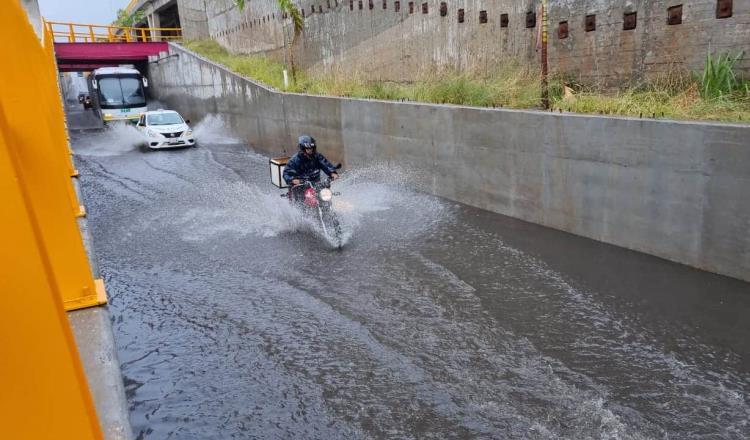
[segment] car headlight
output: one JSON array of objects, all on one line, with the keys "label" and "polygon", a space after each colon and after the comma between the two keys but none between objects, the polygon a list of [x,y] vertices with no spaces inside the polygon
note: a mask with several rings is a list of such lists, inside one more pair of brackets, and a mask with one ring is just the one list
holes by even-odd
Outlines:
[{"label": "car headlight", "polygon": [[149,137],[161,137],[163,136],[159,133],[149,129],[147,129],[146,132]]},{"label": "car headlight", "polygon": [[320,196],[321,200],[328,202],[332,199],[333,194],[331,190],[327,188],[325,188],[320,191]]},{"label": "car headlight", "polygon": [[193,132],[191,129],[189,129],[185,132],[185,136],[192,136]]}]

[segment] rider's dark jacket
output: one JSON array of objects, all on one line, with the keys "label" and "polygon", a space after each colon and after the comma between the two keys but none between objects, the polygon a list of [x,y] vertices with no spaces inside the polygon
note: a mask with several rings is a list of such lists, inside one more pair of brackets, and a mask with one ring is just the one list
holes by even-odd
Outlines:
[{"label": "rider's dark jacket", "polygon": [[290,185],[293,179],[297,178],[302,180],[319,181],[321,170],[326,173],[329,177],[335,172],[336,168],[320,153],[316,152],[309,157],[302,152],[297,152],[287,163],[283,175],[284,180]]}]

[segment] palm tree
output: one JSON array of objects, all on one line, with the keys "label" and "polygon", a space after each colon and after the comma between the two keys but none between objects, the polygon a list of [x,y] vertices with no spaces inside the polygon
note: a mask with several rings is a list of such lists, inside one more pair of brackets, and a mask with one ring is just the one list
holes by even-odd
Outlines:
[{"label": "palm tree", "polygon": [[[294,60],[294,48],[296,43],[304,28],[304,21],[300,11],[293,2],[293,0],[277,0],[282,16],[287,15],[291,18],[293,26],[293,35],[291,43],[287,49],[288,50],[289,58],[293,81],[296,83],[296,66]],[[286,31],[284,31],[285,45],[286,47]]]},{"label": "palm tree", "polygon": [[[293,81],[296,82],[296,65],[294,59],[294,48],[296,43],[304,28],[304,20],[299,9],[297,7],[292,0],[277,0],[277,1],[282,17],[287,16],[292,19],[293,29],[294,32],[291,43],[288,47],[286,41],[286,31],[284,31],[284,41],[285,49],[288,53],[292,76]],[[245,0],[233,0],[235,4],[241,11],[244,10],[245,4]]]}]

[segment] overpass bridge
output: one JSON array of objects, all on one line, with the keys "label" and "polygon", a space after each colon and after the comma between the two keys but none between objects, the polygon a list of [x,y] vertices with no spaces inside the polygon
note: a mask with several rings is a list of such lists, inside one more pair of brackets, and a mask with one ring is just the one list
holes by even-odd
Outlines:
[{"label": "overpass bridge", "polygon": [[45,30],[54,39],[54,51],[57,62],[58,70],[62,72],[94,70],[99,67],[116,66],[120,64],[141,64],[146,62],[149,56],[153,56],[168,51],[168,41],[181,41],[181,28],[163,28],[129,27],[106,25],[99,25],[46,21]]}]

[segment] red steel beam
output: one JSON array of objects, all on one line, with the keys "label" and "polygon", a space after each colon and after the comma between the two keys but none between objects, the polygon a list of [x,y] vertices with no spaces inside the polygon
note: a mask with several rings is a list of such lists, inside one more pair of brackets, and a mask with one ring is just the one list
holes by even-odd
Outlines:
[{"label": "red steel beam", "polygon": [[114,62],[110,63],[72,63],[58,64],[58,71],[63,72],[93,71],[98,68],[105,67],[116,67],[119,65]]},{"label": "red steel beam", "polygon": [[54,43],[56,56],[59,63],[64,64],[67,59],[79,63],[82,61],[91,60],[96,62],[109,61],[128,61],[147,60],[148,56],[156,55],[160,53],[168,51],[168,42],[141,42],[119,43],[102,42],[98,43]]}]

